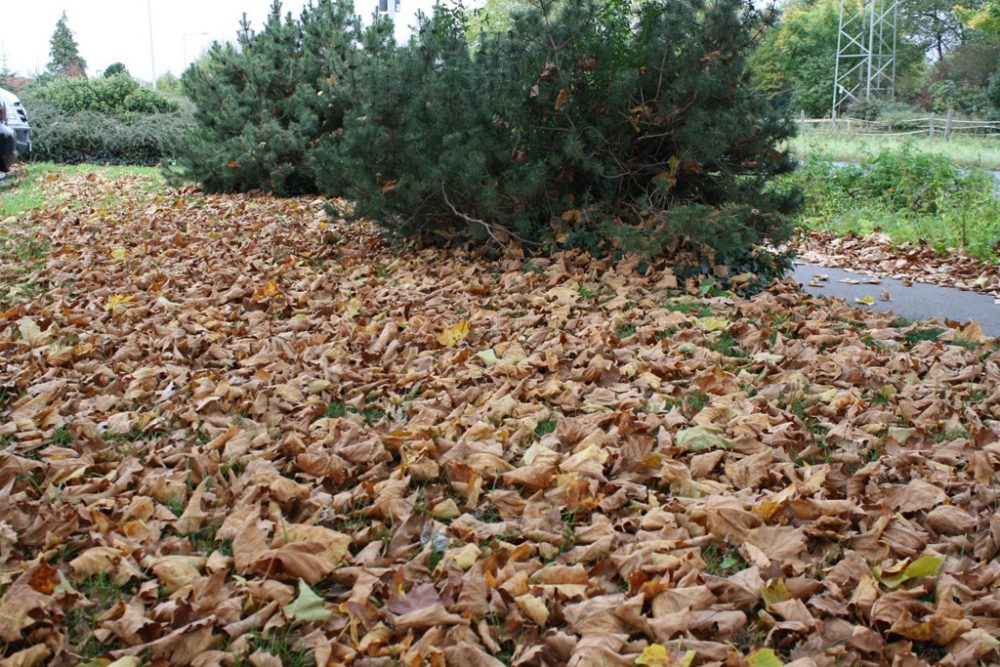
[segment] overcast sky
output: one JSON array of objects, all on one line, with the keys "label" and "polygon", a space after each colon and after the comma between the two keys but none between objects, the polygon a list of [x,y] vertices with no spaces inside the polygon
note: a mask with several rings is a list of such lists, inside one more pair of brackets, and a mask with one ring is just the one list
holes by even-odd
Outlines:
[{"label": "overcast sky", "polygon": [[[93,76],[115,61],[122,61],[135,77],[146,80],[151,78],[150,34],[146,0],[24,0],[4,4],[0,21],[0,56],[6,54],[8,68],[22,75],[43,71],[49,61],[49,40],[59,17],[64,9],[88,67],[88,74]],[[272,0],[148,0],[152,13],[154,55],[157,75],[170,71],[177,75],[214,40],[228,40],[234,38],[242,12],[246,12],[255,26],[259,26],[268,13]],[[397,20],[397,37],[406,35],[417,10],[429,11],[435,0],[401,0],[401,20]],[[367,19],[373,13],[378,0],[355,0],[356,12]],[[297,14],[308,0],[284,0],[283,9]]]}]

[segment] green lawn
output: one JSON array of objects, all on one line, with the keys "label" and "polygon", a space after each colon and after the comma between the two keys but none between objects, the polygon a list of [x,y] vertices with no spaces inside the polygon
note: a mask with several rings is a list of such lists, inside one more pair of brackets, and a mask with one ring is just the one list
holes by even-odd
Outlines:
[{"label": "green lawn", "polygon": [[113,166],[87,164],[77,165],[66,165],[50,163],[26,163],[16,167],[13,173],[0,183],[0,221],[27,212],[42,205],[45,200],[44,184],[50,175],[64,175],[94,173],[108,178],[124,174],[144,175],[150,178],[156,187],[163,185],[163,178],[159,169],[155,167]]},{"label": "green lawn", "polygon": [[1000,170],[1000,138],[990,137],[955,136],[949,141],[937,137],[917,136],[902,137],[882,136],[863,136],[841,132],[807,132],[791,140],[788,145],[794,155],[801,160],[812,154],[821,154],[834,161],[847,162],[859,162],[865,154],[877,154],[886,150],[897,150],[906,145],[911,145],[922,152],[938,155],[958,166]]}]

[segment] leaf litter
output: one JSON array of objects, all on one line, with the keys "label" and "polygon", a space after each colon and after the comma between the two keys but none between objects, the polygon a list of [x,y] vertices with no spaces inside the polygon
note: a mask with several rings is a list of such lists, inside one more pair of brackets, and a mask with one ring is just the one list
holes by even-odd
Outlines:
[{"label": "leaf litter", "polygon": [[1000,658],[1000,488],[1000,354],[975,326],[939,328],[808,296],[789,281],[751,299],[687,297],[663,267],[639,275],[636,260],[599,261],[575,252],[546,259],[489,261],[465,249],[394,251],[367,228],[329,221],[318,200],[148,192],[139,178],[90,176],[55,181],[49,205],[20,221],[51,246],[43,263],[25,276],[5,255],[3,271],[38,289],[0,314],[0,630],[4,665],[396,665],[679,665],[996,664]]},{"label": "leaf litter", "polygon": [[812,230],[801,234],[789,243],[788,247],[796,252],[799,259],[809,264],[843,269],[873,275],[862,280],[845,279],[840,281],[852,284],[879,284],[879,277],[899,278],[907,287],[914,282],[934,284],[1000,297],[1000,276],[994,263],[973,257],[960,248],[950,249],[945,253],[924,242],[895,243],[886,233],[878,231],[863,235],[839,236],[830,232]]}]

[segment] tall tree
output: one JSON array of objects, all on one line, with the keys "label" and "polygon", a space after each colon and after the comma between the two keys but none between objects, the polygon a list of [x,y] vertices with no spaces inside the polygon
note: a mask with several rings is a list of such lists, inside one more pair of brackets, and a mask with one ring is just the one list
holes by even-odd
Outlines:
[{"label": "tall tree", "polygon": [[103,75],[106,78],[119,75],[131,76],[126,67],[122,62],[115,62],[110,65],[104,70]]},{"label": "tall tree", "polygon": [[78,45],[72,32],[69,28],[65,10],[57,22],[56,27],[50,39],[50,56],[51,60],[48,66],[48,71],[53,74],[71,77],[86,77],[86,63],[80,54]]},{"label": "tall tree", "polygon": [[[898,4],[900,15],[900,26],[911,42],[920,47],[935,60],[941,61],[949,50],[966,42],[968,37],[968,28],[957,11],[953,0],[907,0]],[[982,0],[965,0],[963,4],[967,9],[978,10],[983,4]]]}]

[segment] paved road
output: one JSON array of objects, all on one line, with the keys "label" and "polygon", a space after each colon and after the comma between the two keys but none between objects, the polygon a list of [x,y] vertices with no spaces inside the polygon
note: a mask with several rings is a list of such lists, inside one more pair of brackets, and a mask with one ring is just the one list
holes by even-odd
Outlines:
[{"label": "paved road", "polygon": [[[879,285],[865,284],[853,285],[837,281],[846,278],[864,281],[869,275],[844,270],[797,263],[793,275],[808,293],[824,296],[838,297],[858,307],[892,312],[899,316],[911,319],[922,319],[934,317],[940,320],[949,319],[962,322],[977,320],[987,336],[1000,337],[1000,305],[995,305],[992,297],[977,293],[941,286],[919,283],[906,287],[898,279],[882,278]],[[829,276],[821,288],[808,286],[815,274],[824,274]],[[864,306],[854,301],[871,295],[876,301],[872,306]],[[879,297],[882,289],[888,290],[892,301],[880,301]]]}]

